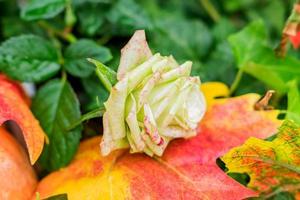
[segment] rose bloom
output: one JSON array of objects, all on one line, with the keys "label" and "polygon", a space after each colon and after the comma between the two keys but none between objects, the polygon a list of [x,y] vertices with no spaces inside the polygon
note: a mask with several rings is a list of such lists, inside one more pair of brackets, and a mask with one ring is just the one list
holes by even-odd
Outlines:
[{"label": "rose bloom", "polygon": [[119,67],[117,75],[118,82],[112,87],[110,95],[104,105],[106,110],[103,116],[104,133],[101,144],[101,152],[104,156],[116,149],[130,147],[130,153],[143,152],[151,156],[155,155],[161,156],[170,141],[176,138],[188,138],[196,135],[196,129],[206,110],[206,105],[204,96],[200,89],[200,82],[199,77],[190,77],[192,62],[188,61],[180,65],[176,61],[172,56],[163,56],[158,53],[153,56],[147,44],[144,31],[137,31],[126,46],[122,49],[122,53]]}]

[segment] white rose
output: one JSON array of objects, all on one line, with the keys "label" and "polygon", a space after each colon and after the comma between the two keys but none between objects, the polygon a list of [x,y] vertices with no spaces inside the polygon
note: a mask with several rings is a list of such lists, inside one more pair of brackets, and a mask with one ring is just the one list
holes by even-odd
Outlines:
[{"label": "white rose", "polygon": [[200,82],[199,77],[190,77],[192,62],[188,61],[180,65],[175,60],[172,56],[162,56],[158,53],[153,56],[147,44],[144,31],[137,31],[126,46],[122,49],[122,53],[119,67],[117,75],[118,81],[112,88],[110,95],[107,101],[104,105],[106,110],[103,117],[104,133],[101,144],[101,151],[103,156],[108,155],[112,150],[121,148],[130,147],[130,152],[144,152],[151,156],[156,155],[161,156],[169,142],[173,139],[178,138],[188,138],[196,135],[196,129],[205,112],[206,106],[204,97],[200,89]]}]

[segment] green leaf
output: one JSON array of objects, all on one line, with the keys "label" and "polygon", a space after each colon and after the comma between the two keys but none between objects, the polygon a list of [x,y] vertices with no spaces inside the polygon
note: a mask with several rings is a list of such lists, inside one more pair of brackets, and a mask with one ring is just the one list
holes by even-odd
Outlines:
[{"label": "green leaf", "polygon": [[26,20],[31,21],[29,20],[47,19],[55,17],[57,15],[64,10],[66,2],[65,0],[33,0],[29,1],[26,2],[28,2],[27,5],[24,6],[21,11],[21,17]]},{"label": "green leaf", "polygon": [[94,59],[88,58],[88,61],[92,63],[96,66],[96,74],[101,81],[102,83],[109,92],[113,86],[117,83],[117,75],[115,71],[106,66],[102,63]]},{"label": "green leaf", "polygon": [[249,178],[248,174],[244,173],[228,173],[227,175],[234,179],[240,183],[245,186],[247,186],[248,182],[249,184],[250,176]]},{"label": "green leaf", "polygon": [[231,0],[229,1],[224,1],[224,5],[226,10],[232,12],[243,9],[248,8],[252,6],[257,2],[254,0],[242,0],[244,1],[236,0]]},{"label": "green leaf", "polygon": [[[277,31],[275,32],[281,33],[282,29],[284,25],[285,19],[285,5],[283,5],[287,3],[280,0],[271,0],[268,5],[264,7],[264,8],[262,11],[262,17],[266,22],[267,25],[273,27]],[[276,14],[274,14],[274,10],[276,10]]]},{"label": "green leaf", "polygon": [[52,171],[67,165],[71,160],[76,152],[80,140],[82,127],[80,126],[70,131],[67,130],[72,124],[80,119],[81,115],[78,100],[70,84],[65,80],[54,79],[46,84],[38,90],[37,94],[33,100],[32,107],[33,112],[41,124],[49,139],[49,144],[45,145],[44,149],[39,161],[42,167],[48,171]]},{"label": "green leaf", "polygon": [[[243,95],[249,93],[265,94],[267,90],[269,90],[267,86],[265,84],[258,80],[248,74],[243,74],[242,79],[239,84],[235,91],[234,90],[234,95],[236,96]],[[252,84],[249,84],[250,83]]]},{"label": "green leaf", "polygon": [[288,119],[294,120],[295,122],[300,123],[300,103],[299,105],[300,100],[300,96],[298,86],[298,84],[296,80],[294,80],[288,83],[289,88],[288,95],[288,111],[286,117]]},{"label": "green leaf", "polygon": [[189,60],[193,61],[193,69],[198,68],[197,63],[203,57],[207,54],[211,46],[212,42],[212,36],[209,30],[205,24],[198,20],[189,20],[182,18],[178,18],[169,16],[171,17],[163,17],[156,21],[155,27],[155,31],[150,33],[150,39],[149,43],[151,48],[156,50],[154,52],[159,52],[163,55],[168,55],[172,54],[176,59],[180,63]]},{"label": "green leaf", "polygon": [[[208,58],[208,60],[198,72],[194,70],[193,74],[200,74],[200,77],[202,81],[220,81],[225,83],[229,86],[233,81],[236,75],[236,68],[234,64],[234,58],[232,50],[228,42],[224,40],[224,42],[218,44],[212,53]],[[226,74],[226,76],[223,75]]]},{"label": "green leaf", "polygon": [[93,41],[91,40],[83,39],[71,44],[66,50],[65,55],[65,67],[68,72],[74,76],[81,77],[88,77],[93,72],[95,68],[92,64],[87,61],[87,58],[94,58],[99,60],[104,63],[110,60],[111,60],[112,56],[109,50],[109,49],[99,45]]},{"label": "green leaf", "polygon": [[90,111],[96,109],[103,106],[103,103],[107,100],[109,96],[109,92],[105,89],[103,85],[97,77],[94,74],[89,77],[81,79],[81,83],[82,83],[85,94],[84,97],[85,97],[84,102],[86,103],[82,104],[84,110],[86,111]]},{"label": "green leaf", "polygon": [[57,195],[56,195],[49,197],[45,199],[42,200],[68,200],[68,195],[66,194],[59,194]]},{"label": "green leaf", "polygon": [[88,113],[83,114],[81,118],[76,122],[71,125],[68,129],[69,130],[71,130],[75,128],[79,125],[88,120],[95,118],[102,117],[105,111],[105,108],[102,106],[100,107],[88,112]]},{"label": "green leaf", "polygon": [[137,4],[134,0],[117,0],[113,5],[111,9],[107,14],[107,18],[109,22],[113,24],[113,29],[112,27],[113,34],[118,35],[131,35],[135,30],[140,29],[150,29],[152,26],[151,20],[143,8]]},{"label": "green leaf", "polygon": [[300,71],[300,61],[293,57],[288,57],[281,59],[276,57],[273,49],[268,46],[267,34],[263,22],[260,20],[252,23],[245,28],[241,31],[229,37],[229,41],[233,49],[235,57],[237,61],[238,67],[243,69],[247,73],[253,76],[267,85],[281,93],[287,92],[286,82],[300,76]]},{"label": "green leaf", "polygon": [[94,36],[101,28],[104,25],[105,21],[105,16],[108,10],[107,5],[105,4],[94,4],[88,3],[90,4],[85,4],[79,7],[76,11],[78,15],[80,30],[83,33],[89,36]]},{"label": "green leaf", "polygon": [[21,35],[23,36],[13,37],[3,43],[0,47],[0,70],[4,71],[8,75],[13,78],[21,81],[36,82],[42,81],[47,79],[53,76],[59,71],[60,67],[58,63],[58,57],[57,52],[53,45],[39,36],[29,35]]},{"label": "green leaf", "polygon": [[16,17],[5,17],[7,18],[2,18],[2,32],[4,37],[7,38],[20,35],[23,34],[31,34],[42,35],[46,35],[44,30],[36,24],[31,23],[20,19]]},{"label": "green leaf", "polygon": [[72,3],[77,6],[80,6],[85,3],[107,3],[107,4],[112,2],[112,0],[72,0]]},{"label": "green leaf", "polygon": [[288,192],[280,192],[276,194],[275,195],[271,197],[267,199],[269,200],[295,200],[294,195]]},{"label": "green leaf", "polygon": [[212,33],[214,37],[218,42],[223,42],[221,41],[227,40],[228,36],[233,33],[236,32],[236,29],[233,23],[233,22],[226,18],[221,18],[214,26],[212,30]]}]

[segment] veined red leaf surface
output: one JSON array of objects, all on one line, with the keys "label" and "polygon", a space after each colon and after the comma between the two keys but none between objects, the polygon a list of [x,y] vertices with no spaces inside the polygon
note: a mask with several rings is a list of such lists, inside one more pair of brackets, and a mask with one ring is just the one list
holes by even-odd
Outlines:
[{"label": "veined red leaf surface", "polygon": [[82,143],[78,153],[72,163],[67,167],[51,174],[41,181],[37,190],[43,198],[56,194],[67,193],[70,199],[161,199],[231,199],[244,199],[258,194],[248,189],[226,175],[216,164],[216,159],[227,152],[230,148],[242,144],[248,137],[253,136],[260,138],[265,138],[273,134],[281,123],[277,118],[278,111],[254,111],[254,104],[260,99],[258,94],[250,94],[234,98],[214,99],[214,97],[228,95],[228,88],[219,83],[203,83],[202,89],[206,95],[209,107],[204,120],[200,123],[197,136],[190,139],[182,139],[174,140],[167,149],[162,157],[156,157],[152,158],[143,154],[129,154],[127,150],[118,150],[106,157],[102,157],[99,152],[99,145],[100,137],[93,138]]},{"label": "veined red leaf surface", "polygon": [[13,120],[18,124],[22,131],[27,147],[29,154],[30,160],[32,164],[37,160],[43,148],[44,140],[44,133],[40,126],[38,121],[35,118],[31,112],[28,105],[28,99],[24,93],[21,87],[15,82],[10,80],[4,75],[0,75],[0,125],[9,120]]}]

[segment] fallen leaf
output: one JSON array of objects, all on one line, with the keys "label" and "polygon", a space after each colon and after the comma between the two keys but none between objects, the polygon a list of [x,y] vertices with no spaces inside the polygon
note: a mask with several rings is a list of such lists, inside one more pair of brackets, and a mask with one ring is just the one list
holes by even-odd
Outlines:
[{"label": "fallen leaf", "polygon": [[12,90],[16,93],[21,96],[21,98],[25,101],[28,106],[30,106],[31,102],[31,100],[25,92],[20,84],[16,81],[10,79],[5,75],[4,74],[0,74],[0,79],[1,83],[4,82],[5,82],[9,83],[10,87],[11,91]]},{"label": "fallen leaf", "polygon": [[24,93],[21,88],[17,83],[10,80],[4,75],[0,75],[0,125],[9,120],[13,120],[18,124],[21,129],[26,143],[30,158],[31,164],[35,163],[42,151],[44,143],[44,133],[40,126],[38,121],[35,118],[31,112],[28,105],[28,99]]},{"label": "fallen leaf", "polygon": [[17,199],[20,200],[28,200],[33,194],[36,188],[37,184],[37,178],[31,165],[30,164],[29,159],[23,148],[16,141],[3,127],[0,127],[0,199],[3,200]]},{"label": "fallen leaf", "polygon": [[228,99],[216,99],[212,97],[227,96],[228,89],[224,85],[213,83],[207,83],[202,86],[202,91],[213,91],[210,95],[206,95],[209,106],[208,110],[198,129],[198,134],[195,138],[174,140],[166,150],[163,156],[151,158],[143,154],[129,154],[127,150],[118,150],[106,157],[100,156],[98,144],[101,138],[97,137],[83,142],[80,147],[78,153],[72,163],[67,167],[49,175],[40,182],[37,190],[43,198],[56,194],[67,193],[70,199],[176,199],[244,199],[258,194],[248,189],[226,175],[216,164],[216,159],[233,147],[241,144],[250,136],[264,138],[273,134],[281,122],[276,118],[279,111],[255,111],[253,107],[260,97],[256,93]]},{"label": "fallen leaf", "polygon": [[290,192],[295,194],[300,192],[300,136],[300,127],[291,121],[287,121],[280,127],[276,138],[271,141],[266,141],[252,137],[249,139],[241,146],[234,148],[221,158],[226,163],[226,167],[230,170],[227,172],[247,173],[250,177],[250,181],[247,186],[259,192],[265,197],[270,197],[282,191]]}]

